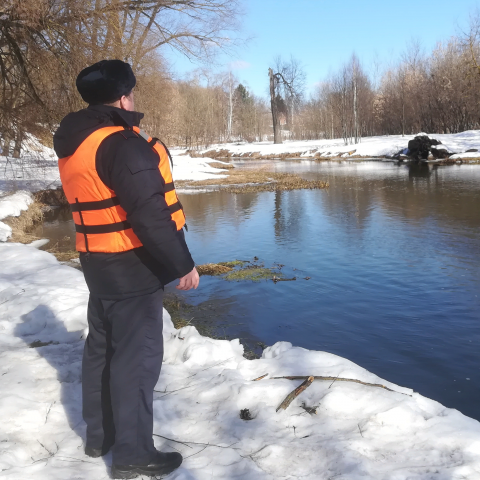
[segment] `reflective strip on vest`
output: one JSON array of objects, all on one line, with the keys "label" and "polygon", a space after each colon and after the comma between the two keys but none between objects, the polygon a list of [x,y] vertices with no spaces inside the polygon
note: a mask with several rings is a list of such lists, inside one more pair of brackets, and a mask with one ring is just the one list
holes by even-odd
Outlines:
[{"label": "reflective strip on vest", "polygon": [[[73,155],[59,160],[60,175],[65,194],[72,210],[76,231],[76,242],[77,250],[81,252],[99,252],[112,253],[126,251],[143,246],[126,219],[126,213],[119,203],[114,191],[108,188],[101,180],[96,169],[96,154],[100,145],[109,135],[126,130],[122,127],[104,127],[91,134],[77,149]],[[132,130],[147,141],[159,156],[159,170],[165,182],[165,200],[170,209],[172,219],[179,231],[185,224],[185,217],[182,206],[178,199],[173,181],[167,149],[135,126]]]}]

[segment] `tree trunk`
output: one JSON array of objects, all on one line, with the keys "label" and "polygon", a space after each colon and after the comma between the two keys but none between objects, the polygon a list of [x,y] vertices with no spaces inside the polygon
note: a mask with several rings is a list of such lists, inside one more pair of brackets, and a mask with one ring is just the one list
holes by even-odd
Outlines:
[{"label": "tree trunk", "polygon": [[357,84],[357,77],[356,70],[354,67],[354,76],[353,81],[354,97],[353,101],[354,109],[354,131],[355,143],[356,145],[359,141],[359,137],[358,118],[358,105]]},{"label": "tree trunk", "polygon": [[15,158],[20,158],[21,152],[21,148],[24,136],[22,130],[17,130],[14,142],[14,146],[12,156]]},{"label": "tree trunk", "polygon": [[269,68],[270,89],[271,105],[272,119],[273,123],[274,139],[274,144],[282,144],[282,141],[279,121],[275,96],[275,77],[271,68]]},{"label": "tree trunk", "polygon": [[6,157],[8,157],[10,154],[10,137],[6,132],[3,136],[3,142],[1,146],[1,150],[2,150],[1,154]]},{"label": "tree trunk", "polygon": [[228,119],[227,132],[228,140],[231,141],[232,132],[233,116],[233,102],[232,85],[231,72],[229,72],[229,104]]}]

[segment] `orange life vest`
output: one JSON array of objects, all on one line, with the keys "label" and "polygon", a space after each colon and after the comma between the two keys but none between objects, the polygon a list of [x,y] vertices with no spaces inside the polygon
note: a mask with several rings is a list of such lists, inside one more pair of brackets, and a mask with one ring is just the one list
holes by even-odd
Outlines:
[{"label": "orange life vest", "polygon": [[[127,221],[125,210],[121,207],[114,191],[106,186],[100,178],[96,169],[96,154],[100,145],[108,136],[127,129],[118,126],[100,128],[86,138],[77,149],[73,155],[59,159],[59,166],[60,176],[65,194],[72,210],[76,231],[76,249],[81,252],[98,252],[113,253],[126,251],[143,246]],[[182,206],[177,196],[172,177],[169,154],[165,146],[149,136],[137,127],[133,127],[133,131],[139,136],[145,139],[159,156],[159,170],[165,182],[165,200],[170,209],[172,219],[175,223],[177,230],[181,230],[185,223],[185,217]]]}]

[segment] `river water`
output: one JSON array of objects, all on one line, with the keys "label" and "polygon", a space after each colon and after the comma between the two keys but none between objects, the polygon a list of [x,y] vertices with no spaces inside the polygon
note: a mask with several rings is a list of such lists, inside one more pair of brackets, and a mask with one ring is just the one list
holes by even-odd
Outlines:
[{"label": "river water", "polygon": [[[270,345],[278,341],[288,341],[297,346],[330,352],[345,357],[388,380],[408,387],[480,421],[480,166],[410,167],[375,161],[318,163],[308,161],[235,162],[239,168],[258,168],[297,173],[309,179],[329,180],[330,189],[229,194],[221,191],[185,194],[180,196],[188,218],[187,241],[197,264],[258,257],[267,266],[280,263],[286,277],[297,277],[296,282],[230,282],[214,277],[202,277],[199,290],[182,294],[188,302],[197,306],[192,315],[210,315],[227,338],[234,336],[261,352],[258,342]],[[299,364],[298,375],[326,375],[330,372],[305,372]]]}]

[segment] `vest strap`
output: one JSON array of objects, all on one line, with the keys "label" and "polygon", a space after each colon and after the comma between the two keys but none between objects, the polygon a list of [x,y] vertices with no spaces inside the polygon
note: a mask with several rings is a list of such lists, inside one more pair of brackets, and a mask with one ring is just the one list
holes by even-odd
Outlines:
[{"label": "vest strap", "polygon": [[[88,239],[86,232],[84,232],[84,235],[85,247],[88,255],[89,252],[89,248]],[[81,227],[85,227],[83,216],[81,210],[79,210],[79,214],[81,222]],[[76,204],[78,204],[80,203],[77,197],[76,200]]]},{"label": "vest strap", "polygon": [[129,222],[125,221],[123,222],[119,222],[110,224],[98,225],[81,225],[75,224],[75,228],[77,233],[84,234],[101,234],[118,232],[132,228]]},{"label": "vest strap", "polygon": [[169,150],[165,144],[164,142],[157,138],[154,139],[159,142],[160,142],[165,149],[170,160],[172,170],[173,172],[173,159]]},{"label": "vest strap", "polygon": [[178,201],[173,204],[169,206],[169,207],[171,214],[172,214],[182,209],[182,206],[180,202]]},{"label": "vest strap", "polygon": [[171,191],[175,190],[174,182],[170,182],[165,184],[165,193],[167,193]]},{"label": "vest strap", "polygon": [[99,201],[85,202],[81,202],[75,203],[70,205],[72,212],[91,211],[100,210],[112,207],[120,204],[118,197],[114,197]]}]

